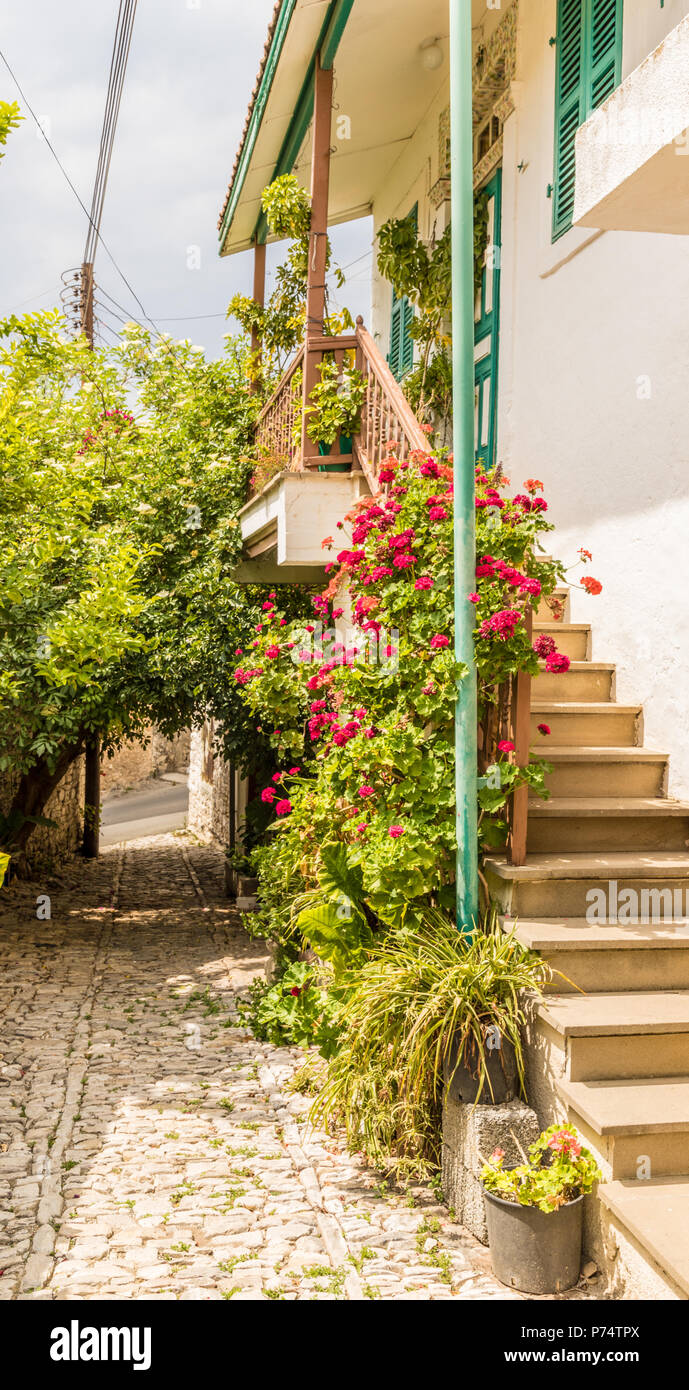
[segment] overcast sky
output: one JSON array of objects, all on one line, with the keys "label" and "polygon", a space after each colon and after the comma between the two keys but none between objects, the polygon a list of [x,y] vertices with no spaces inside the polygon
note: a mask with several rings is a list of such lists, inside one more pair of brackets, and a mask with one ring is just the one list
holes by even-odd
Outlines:
[{"label": "overcast sky", "polygon": [[[201,344],[212,357],[222,350],[225,308],[234,291],[251,292],[251,253],[219,259],[216,226],[260,60],[274,0],[139,0],[102,225],[102,237],[150,316],[167,331]],[[90,204],[118,5],[116,0],[0,0],[0,46],[87,208]],[[0,316],[57,304],[63,271],[82,262],[87,220],[27,111],[25,123],[11,137],[0,165]],[[343,266],[371,251],[369,219],[332,230],[336,257]],[[337,300],[369,318],[368,259],[358,260]],[[140,312],[101,246],[96,259],[96,280],[118,302],[140,318]],[[0,63],[0,98],[19,99],[7,70]],[[200,269],[187,268],[189,247],[200,249]],[[279,248],[269,248],[269,265],[274,262]]]}]

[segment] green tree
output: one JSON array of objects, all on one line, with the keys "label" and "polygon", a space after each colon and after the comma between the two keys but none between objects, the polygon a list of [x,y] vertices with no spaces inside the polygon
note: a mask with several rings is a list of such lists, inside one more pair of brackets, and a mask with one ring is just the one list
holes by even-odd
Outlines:
[{"label": "green tree", "polygon": [[[242,543],[237,513],[245,498],[249,465],[245,453],[257,404],[246,390],[246,345],[233,343],[219,362],[206,362],[200,349],[129,326],[116,350],[90,350],[84,340],[68,341],[56,311],[0,323],[0,710],[0,769],[18,773],[19,781],[11,812],[20,823],[12,848],[21,855],[48,797],[92,734],[100,735],[106,753],[154,722],[170,734],[211,713],[232,723],[232,701],[213,702],[237,645],[247,643],[256,620],[256,592],[248,596],[232,578]],[[248,739],[249,720],[237,694],[233,705]]]}]

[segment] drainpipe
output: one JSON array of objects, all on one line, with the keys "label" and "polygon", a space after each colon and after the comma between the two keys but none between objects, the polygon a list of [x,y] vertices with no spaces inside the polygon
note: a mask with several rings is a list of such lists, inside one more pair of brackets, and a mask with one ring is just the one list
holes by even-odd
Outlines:
[{"label": "drainpipe", "polygon": [[455,760],[457,856],[457,923],[460,931],[469,934],[478,920],[477,780],[477,686],[473,634],[475,613],[467,597],[475,588],[474,363],[472,49],[471,0],[450,0],[451,165],[453,378],[455,654],[468,668],[468,675],[460,682],[455,720]]}]

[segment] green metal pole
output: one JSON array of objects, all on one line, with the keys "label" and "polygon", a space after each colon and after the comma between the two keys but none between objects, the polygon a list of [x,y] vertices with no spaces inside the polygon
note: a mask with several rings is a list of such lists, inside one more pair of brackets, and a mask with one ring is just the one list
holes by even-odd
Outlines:
[{"label": "green metal pole", "polygon": [[477,691],[473,636],[475,612],[467,597],[475,588],[474,363],[473,175],[472,50],[471,0],[450,0],[450,37],[453,344],[455,653],[468,668],[468,674],[460,683],[455,722],[455,760],[457,852],[457,921],[459,930],[469,934],[478,922],[477,772]]}]

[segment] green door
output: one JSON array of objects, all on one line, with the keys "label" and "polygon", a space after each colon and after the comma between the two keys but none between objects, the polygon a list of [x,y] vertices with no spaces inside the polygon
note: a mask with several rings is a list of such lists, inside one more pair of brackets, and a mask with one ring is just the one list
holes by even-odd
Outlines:
[{"label": "green door", "polygon": [[488,230],[486,259],[480,291],[476,296],[475,317],[475,442],[476,458],[490,467],[495,463],[497,408],[497,385],[499,334],[501,221],[501,188],[502,172],[499,168],[484,189],[488,199]]}]

